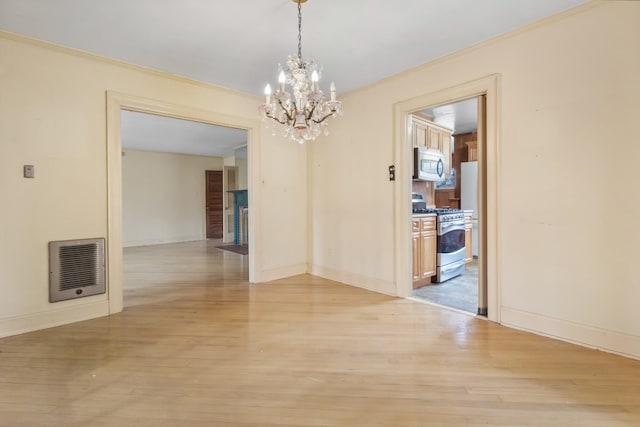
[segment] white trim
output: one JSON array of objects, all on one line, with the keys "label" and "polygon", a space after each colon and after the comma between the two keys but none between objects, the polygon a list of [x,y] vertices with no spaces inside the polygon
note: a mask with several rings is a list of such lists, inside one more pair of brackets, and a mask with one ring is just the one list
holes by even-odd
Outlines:
[{"label": "white trim", "polygon": [[[229,226],[229,216],[234,210],[234,206],[230,206],[228,203],[228,197],[227,192],[229,189],[228,175],[230,170],[234,170],[235,182],[237,186],[238,178],[238,166],[223,165],[222,171],[223,173],[223,194],[224,199],[223,206],[223,232],[222,243],[230,243],[234,242],[235,234],[234,226],[230,232],[228,232]],[[205,235],[206,233],[206,215],[204,220],[205,226]]]},{"label": "white trim", "polygon": [[498,118],[499,76],[494,74],[435,92],[425,94],[394,104],[394,148],[397,184],[394,188],[394,199],[396,295],[407,298],[412,292],[411,261],[411,225],[410,221],[411,179],[408,173],[412,170],[408,133],[408,115],[423,108],[449,103],[485,94],[487,99],[486,112],[487,125],[486,132],[486,160],[487,180],[486,184],[487,248],[487,269],[488,319],[500,323],[500,309],[501,304],[500,291],[499,260],[499,215],[498,192],[499,157]]},{"label": "white trim", "polygon": [[453,307],[444,305],[431,301],[425,299],[412,296],[410,296],[405,299],[415,302],[423,304],[428,305],[442,309],[455,312],[466,315],[471,317],[475,317],[481,320],[487,320],[485,317],[477,315],[477,314],[467,311]]},{"label": "white trim", "polygon": [[181,236],[173,238],[168,239],[156,240],[149,239],[141,240],[135,240],[131,241],[123,242],[123,248],[150,246],[181,243],[200,241],[206,240],[206,235],[199,235],[197,236]]},{"label": "white trim", "polygon": [[101,296],[102,300],[79,305],[75,305],[62,308],[49,309],[39,312],[23,315],[5,318],[0,320],[0,338],[49,328],[109,315],[109,303],[102,294]]},{"label": "white trim", "polygon": [[209,89],[215,88],[216,91],[222,91],[223,93],[259,102],[260,100],[265,98],[261,95],[253,95],[231,88],[219,86],[192,78],[174,74],[148,67],[131,63],[66,46],[59,45],[52,42],[34,38],[29,36],[0,29],[0,38],[11,40],[19,43],[23,43],[51,50],[63,54],[72,55],[76,57],[111,65],[153,76],[170,79],[174,81]]},{"label": "white trim", "polygon": [[310,274],[314,275],[345,284],[384,294],[389,295],[388,289],[395,287],[393,282],[374,277],[356,274],[336,269],[315,265],[311,265],[310,270]]},{"label": "white trim", "polygon": [[260,141],[260,122],[251,122],[252,126],[248,131],[248,154],[247,170],[248,175],[247,179],[248,187],[248,203],[251,213],[248,218],[249,248],[249,279],[250,283],[258,283],[266,281],[267,274],[263,272],[263,255],[265,252],[262,246],[262,228],[257,225],[259,221],[262,203],[262,199],[258,188],[260,188],[260,152],[257,141]]},{"label": "white trim", "polygon": [[582,13],[606,3],[612,0],[585,0],[586,2],[580,5],[546,17],[472,45],[408,69],[404,70],[385,78],[373,82],[342,94],[340,99],[344,99],[358,93],[363,93],[369,91],[373,87],[387,83],[398,81],[403,81],[409,77],[417,73],[421,73],[448,62],[497,44],[505,40],[508,40],[537,29]]},{"label": "white trim", "polygon": [[[259,212],[259,201],[253,188],[258,188],[259,167],[258,150],[254,141],[257,141],[259,125],[258,120],[250,120],[214,111],[199,109],[107,90],[106,96],[107,108],[107,206],[108,213],[107,236],[107,289],[109,301],[109,315],[123,310],[123,282],[122,271],[123,267],[122,252],[122,194],[121,187],[122,175],[121,152],[121,109],[129,110],[243,129],[248,130],[248,155],[250,164],[248,171],[249,204],[255,212]],[[257,267],[262,265],[261,260],[259,229],[254,226],[257,215],[249,215],[250,254],[249,261],[249,281],[254,282],[261,280],[257,273],[261,271]]]},{"label": "white trim", "polygon": [[307,263],[301,263],[295,265],[261,271],[261,279],[260,283],[267,282],[284,278],[301,275],[307,273]]},{"label": "white trim", "polygon": [[505,326],[534,333],[567,342],[612,353],[631,358],[640,359],[640,337],[560,319],[550,317],[507,307],[502,307],[502,322]]}]

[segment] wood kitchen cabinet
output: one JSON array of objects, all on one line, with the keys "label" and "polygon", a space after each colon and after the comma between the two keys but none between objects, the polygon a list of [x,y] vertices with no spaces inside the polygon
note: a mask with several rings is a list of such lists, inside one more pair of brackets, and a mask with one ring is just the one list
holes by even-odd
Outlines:
[{"label": "wood kitchen cabinet", "polygon": [[420,218],[420,225],[421,229],[420,233],[421,243],[421,279],[429,279],[436,274],[436,217],[433,216]]},{"label": "wood kitchen cabinet", "polygon": [[429,148],[441,151],[442,147],[442,142],[441,133],[439,129],[434,127],[430,125],[426,125],[428,126],[428,139],[427,143]]},{"label": "wood kitchen cabinet", "polygon": [[444,178],[449,177],[450,173],[452,152],[451,141],[452,130],[440,126],[419,116],[412,115],[411,135],[413,147],[424,147],[437,150],[444,154]]},{"label": "wood kitchen cabinet", "polygon": [[412,219],[413,231],[412,242],[413,240],[413,289],[426,285],[431,282],[431,277],[436,274],[436,217],[434,215],[425,217],[415,217]]},{"label": "wood kitchen cabinet", "polygon": [[427,147],[428,132],[428,128],[423,121],[414,119],[412,122],[412,145],[415,149],[415,147]]},{"label": "wood kitchen cabinet", "polygon": [[444,162],[444,177],[449,179],[452,165],[452,143],[453,145],[451,134],[452,136],[452,132],[448,130],[440,130],[440,150],[443,154],[445,159]]},{"label": "wood kitchen cabinet", "polygon": [[477,146],[477,141],[469,141],[465,143],[467,144],[468,153],[467,157],[468,161],[477,161],[478,159]]},{"label": "wood kitchen cabinet", "polygon": [[472,218],[473,211],[465,211],[464,215],[465,217],[465,264],[473,260],[473,235],[472,231],[473,227]]},{"label": "wood kitchen cabinet", "polygon": [[437,208],[444,207],[459,209],[460,199],[455,197],[455,188],[441,188],[435,190],[435,204]]},{"label": "wood kitchen cabinet", "polygon": [[413,282],[419,281],[421,278],[421,272],[420,255],[421,251],[420,236],[420,219],[412,219],[412,228],[413,232],[412,237],[412,272]]}]

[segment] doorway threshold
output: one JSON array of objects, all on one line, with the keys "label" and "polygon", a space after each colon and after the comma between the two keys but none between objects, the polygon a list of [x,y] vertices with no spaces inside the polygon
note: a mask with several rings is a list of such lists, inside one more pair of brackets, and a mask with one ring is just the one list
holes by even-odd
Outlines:
[{"label": "doorway threshold", "polygon": [[475,313],[453,307],[444,305],[434,302],[421,298],[413,296],[410,296],[405,298],[407,299],[416,302],[452,311],[481,319],[486,319],[486,317]]}]

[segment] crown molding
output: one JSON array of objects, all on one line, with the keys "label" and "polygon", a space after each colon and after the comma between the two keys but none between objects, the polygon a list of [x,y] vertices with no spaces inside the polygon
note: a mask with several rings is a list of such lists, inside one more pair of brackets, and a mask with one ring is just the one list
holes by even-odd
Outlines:
[{"label": "crown molding", "polygon": [[221,86],[215,85],[198,80],[170,73],[112,58],[103,56],[85,51],[30,37],[25,35],[4,30],[0,30],[0,39],[5,39],[38,47],[77,57],[99,62],[154,76],[201,87],[207,89],[212,89],[225,92],[233,95],[257,100],[261,99],[261,96],[254,95]]},{"label": "crown molding", "polygon": [[369,90],[373,87],[385,83],[390,83],[405,78],[409,75],[423,71],[472,52],[534,30],[568,18],[587,11],[606,3],[611,0],[590,0],[583,4],[549,16],[540,19],[508,32],[496,36],[462,49],[427,62],[405,70],[356,89],[343,93],[341,97],[343,99],[352,95]]}]

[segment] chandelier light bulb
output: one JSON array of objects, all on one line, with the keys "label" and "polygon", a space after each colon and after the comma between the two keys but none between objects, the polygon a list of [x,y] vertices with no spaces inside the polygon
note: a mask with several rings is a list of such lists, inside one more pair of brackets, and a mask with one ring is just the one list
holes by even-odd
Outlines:
[{"label": "chandelier light bulb", "polygon": [[272,90],[270,84],[267,84],[265,88],[264,93],[266,96],[266,104],[270,104],[270,100],[272,92]]},{"label": "chandelier light bulb", "polygon": [[286,76],[284,72],[284,71],[281,70],[278,77],[279,86],[279,90],[282,92],[284,92],[285,88]]}]

